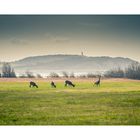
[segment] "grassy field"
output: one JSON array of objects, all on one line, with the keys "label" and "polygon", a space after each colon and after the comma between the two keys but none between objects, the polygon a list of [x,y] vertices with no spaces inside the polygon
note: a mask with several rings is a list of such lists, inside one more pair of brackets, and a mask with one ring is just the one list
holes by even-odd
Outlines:
[{"label": "grassy field", "polygon": [[100,87],[93,87],[91,81],[85,81],[81,82],[79,81],[75,81],[76,86],[75,88],[69,87],[64,87],[64,85],[61,81],[57,82],[57,88],[55,89],[51,88],[48,82],[38,82],[39,88],[28,88],[28,82],[8,82],[0,81],[0,125],[140,125],[140,82],[138,81],[124,80],[126,81],[110,81],[103,81]]}]

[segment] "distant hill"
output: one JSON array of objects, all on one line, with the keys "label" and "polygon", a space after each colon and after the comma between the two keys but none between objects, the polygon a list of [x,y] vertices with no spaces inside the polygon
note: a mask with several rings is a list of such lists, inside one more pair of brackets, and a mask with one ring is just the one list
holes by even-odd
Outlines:
[{"label": "distant hill", "polygon": [[71,72],[91,72],[104,71],[117,68],[119,67],[123,69],[127,67],[132,63],[137,62],[133,60],[128,58],[119,57],[115,57],[115,58],[103,56],[99,57],[91,57],[76,55],[45,55],[43,56],[39,56],[29,57],[13,62],[11,62],[12,66],[14,67],[16,72],[24,72],[28,70],[37,73],[56,72],[66,71]]}]

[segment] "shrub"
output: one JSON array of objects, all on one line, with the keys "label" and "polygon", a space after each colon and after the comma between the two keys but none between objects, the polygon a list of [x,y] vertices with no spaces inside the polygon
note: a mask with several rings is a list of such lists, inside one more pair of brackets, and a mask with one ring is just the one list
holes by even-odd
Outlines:
[{"label": "shrub", "polygon": [[53,72],[51,72],[49,76],[52,78],[59,78],[59,75],[57,73]]},{"label": "shrub", "polygon": [[32,72],[28,71],[25,72],[25,73],[28,79],[29,78],[35,78],[35,77]]},{"label": "shrub", "polygon": [[36,77],[39,78],[44,78],[40,75],[42,74],[37,74]]},{"label": "shrub", "polygon": [[87,76],[87,78],[93,78],[98,77],[96,75],[92,73],[88,73]]},{"label": "shrub", "polygon": [[73,72],[72,72],[69,77],[71,78],[75,78],[75,76]]},{"label": "shrub", "polygon": [[62,74],[63,77],[68,78],[69,76],[67,72],[65,71],[63,71]]}]

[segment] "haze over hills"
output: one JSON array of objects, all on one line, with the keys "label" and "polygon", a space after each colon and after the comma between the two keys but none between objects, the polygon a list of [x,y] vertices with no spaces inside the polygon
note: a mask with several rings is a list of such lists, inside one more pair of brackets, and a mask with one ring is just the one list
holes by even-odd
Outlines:
[{"label": "haze over hills", "polygon": [[123,69],[127,67],[131,64],[137,61],[127,58],[120,57],[116,57],[114,58],[105,56],[97,57],[92,57],[77,55],[63,55],[60,54],[56,55],[50,55],[38,56],[28,57],[17,61],[11,62],[11,64],[14,68],[17,73],[23,73],[28,70],[29,71],[31,71],[35,73],[42,73],[59,72],[65,71],[70,72],[80,73],[89,72],[94,72],[92,73],[99,72],[103,72],[107,70],[114,69],[119,67]]}]

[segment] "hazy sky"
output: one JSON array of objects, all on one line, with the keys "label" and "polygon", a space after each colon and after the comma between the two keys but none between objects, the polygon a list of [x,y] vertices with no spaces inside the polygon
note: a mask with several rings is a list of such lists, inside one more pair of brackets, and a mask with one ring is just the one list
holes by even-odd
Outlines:
[{"label": "hazy sky", "polygon": [[82,16],[69,16],[71,15],[63,16],[56,16],[52,15],[36,16],[7,16],[1,15],[0,18],[0,61],[11,61],[23,58],[29,56],[43,55],[54,54],[80,54],[82,50],[86,56],[99,56],[128,57],[140,61],[140,16],[97,16],[93,15],[87,16],[88,15]]}]

